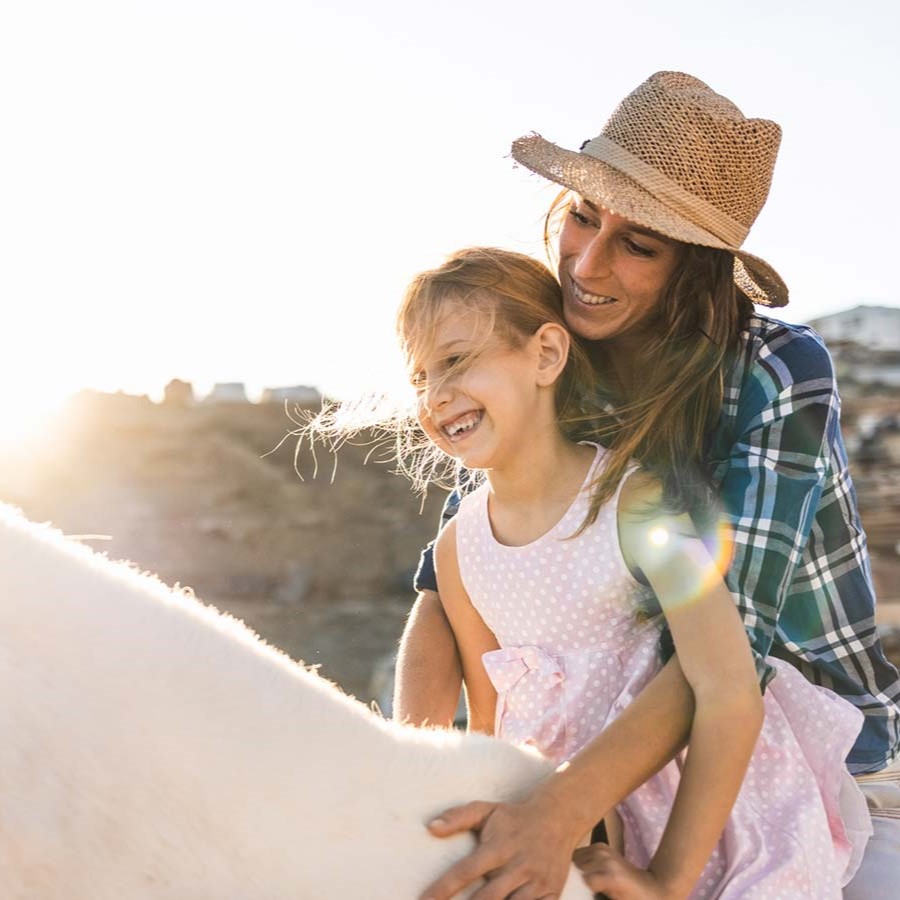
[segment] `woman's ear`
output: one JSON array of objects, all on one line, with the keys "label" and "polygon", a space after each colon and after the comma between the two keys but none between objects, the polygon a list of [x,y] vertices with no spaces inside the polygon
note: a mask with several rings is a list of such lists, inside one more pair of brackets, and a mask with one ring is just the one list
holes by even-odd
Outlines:
[{"label": "woman's ear", "polygon": [[538,385],[547,386],[553,385],[560,376],[565,368],[568,359],[570,347],[570,337],[568,331],[562,326],[556,323],[548,322],[541,326],[533,336],[537,358],[537,367],[536,378]]}]

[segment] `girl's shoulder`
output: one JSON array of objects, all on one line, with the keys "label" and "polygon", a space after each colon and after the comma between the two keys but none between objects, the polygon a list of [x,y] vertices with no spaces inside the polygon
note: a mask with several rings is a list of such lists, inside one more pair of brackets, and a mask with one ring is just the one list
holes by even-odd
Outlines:
[{"label": "girl's shoulder", "polygon": [[460,497],[459,502],[459,511],[470,510],[486,502],[486,497],[490,490],[490,486],[486,478],[470,480],[465,490]]}]

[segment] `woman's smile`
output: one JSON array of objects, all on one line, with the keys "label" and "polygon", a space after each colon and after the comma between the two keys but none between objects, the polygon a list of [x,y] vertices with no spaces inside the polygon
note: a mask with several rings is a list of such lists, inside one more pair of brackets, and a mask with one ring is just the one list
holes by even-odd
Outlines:
[{"label": "woman's smile", "polygon": [[572,293],[576,300],[590,306],[595,306],[608,305],[616,302],[616,298],[589,293],[581,288],[574,279],[570,279],[571,283]]},{"label": "woman's smile", "polygon": [[576,198],[567,212],[560,232],[559,247],[559,272],[566,322],[573,331],[587,340],[607,340],[638,334],[651,319],[681,258],[680,245],[584,199]]}]

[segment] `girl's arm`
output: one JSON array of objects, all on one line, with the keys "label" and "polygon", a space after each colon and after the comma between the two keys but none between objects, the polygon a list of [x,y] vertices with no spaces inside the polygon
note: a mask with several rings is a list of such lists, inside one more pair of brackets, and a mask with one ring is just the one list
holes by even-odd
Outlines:
[{"label": "girl's arm", "polygon": [[[478,831],[478,847],[427,888],[421,896],[437,900],[447,900],[485,876],[490,880],[476,895],[484,900],[501,900],[519,888],[533,891],[535,897],[561,893],[569,872],[571,852],[618,803],[670,761],[686,744],[694,714],[694,695],[683,674],[678,658],[674,656],[621,714],[565,767],[548,778],[522,803],[473,802],[448,810],[428,825],[434,835],[444,837],[467,830]],[[454,538],[451,545],[440,548],[453,554],[451,572],[458,576]],[[444,568],[440,573],[442,598],[445,590]],[[760,694],[750,667],[755,694]],[[745,638],[744,651],[749,655]]]},{"label": "girl's arm", "polygon": [[619,508],[623,510],[622,541],[628,563],[644,572],[660,597],[679,652],[612,724],[521,804],[470,803],[446,812],[430,829],[440,837],[468,829],[479,829],[479,847],[428,888],[423,896],[444,900],[484,875],[490,879],[478,898],[499,900],[521,887],[539,896],[558,893],[564,884],[568,854],[599,819],[670,760],[690,736],[690,745],[679,790],[667,827],[649,872],[636,870],[610,851],[587,875],[589,886],[610,896],[687,897],[717,843],[743,779],[762,721],[762,701],[746,633],[721,576],[686,517],[652,518],[628,513],[658,499],[658,488],[644,476],[633,477],[624,486]]},{"label": "girl's arm", "polygon": [[[695,697],[695,711],[686,758],[676,798],[661,842],[648,870],[665,897],[688,897],[720,837],[742,783],[763,721],[764,709],[757,682],[754,662],[743,623],[717,566],[699,538],[688,515],[649,514],[647,509],[659,509],[660,486],[641,472],[625,482],[619,504],[620,542],[629,567],[643,572],[659,600],[673,636],[680,664]],[[613,890],[613,885],[598,877],[588,882],[594,890]]]},{"label": "girl's arm", "polygon": [[442,531],[435,545],[435,560],[440,599],[454,636],[458,648],[466,694],[469,730],[493,734],[497,695],[482,662],[483,653],[499,648],[497,640],[473,606],[463,584],[459,569],[455,531],[455,521],[451,521]]}]

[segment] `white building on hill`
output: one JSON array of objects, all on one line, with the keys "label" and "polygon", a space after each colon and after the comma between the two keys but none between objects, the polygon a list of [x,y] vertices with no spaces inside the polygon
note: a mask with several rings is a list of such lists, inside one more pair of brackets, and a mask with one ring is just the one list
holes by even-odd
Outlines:
[{"label": "white building on hill", "polygon": [[316,406],[321,404],[322,397],[318,389],[312,386],[302,385],[266,388],[261,395],[260,402],[265,403],[277,403],[282,404],[286,402],[294,403],[303,406]]},{"label": "white building on hill", "polygon": [[854,308],[811,320],[808,324],[812,327],[830,344],[849,341],[875,351],[896,352],[900,353],[900,308],[861,305]]},{"label": "white building on hill", "polygon": [[205,398],[204,402],[209,403],[244,403],[248,402],[245,386],[243,382],[221,382],[215,384],[210,392]]}]

